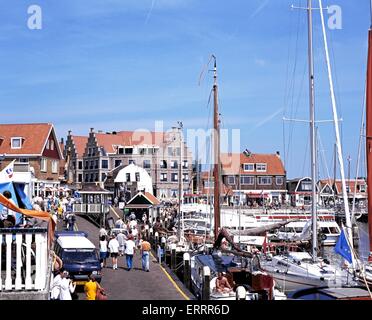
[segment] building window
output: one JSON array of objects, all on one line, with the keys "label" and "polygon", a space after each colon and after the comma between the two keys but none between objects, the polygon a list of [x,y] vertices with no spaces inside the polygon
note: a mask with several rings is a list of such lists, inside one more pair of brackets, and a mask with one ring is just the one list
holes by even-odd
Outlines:
[{"label": "building window", "polygon": [[135,181],[138,182],[140,181],[140,174],[141,173],[137,172],[135,174]]},{"label": "building window", "polygon": [[302,191],[311,191],[312,189],[312,182],[310,181],[304,181],[301,183],[301,187]]},{"label": "building window", "polygon": [[88,174],[83,175],[85,176],[85,180],[84,178],[85,182],[88,182]]},{"label": "building window", "polygon": [[94,182],[94,174],[90,174],[90,182]]},{"label": "building window", "polygon": [[88,149],[88,156],[91,156],[91,150],[93,149],[89,148]]},{"label": "building window", "polygon": [[115,164],[114,167],[116,168],[122,164],[122,160],[115,160]]},{"label": "building window", "polygon": [[165,199],[163,198],[167,198],[167,189],[161,189],[159,190],[160,198]]},{"label": "building window", "polygon": [[205,180],[204,183],[204,187],[207,188],[214,188],[214,181]]},{"label": "building window", "polygon": [[176,173],[172,173],[171,176],[171,181],[173,182],[177,182],[178,180],[178,174]]},{"label": "building window", "polygon": [[363,193],[367,192],[366,191],[366,185],[364,184],[362,185],[360,185],[360,190],[359,191]]},{"label": "building window", "polygon": [[267,164],[261,163],[257,163],[256,166],[256,171],[259,172],[266,172],[267,170]]},{"label": "building window", "polygon": [[165,160],[161,160],[160,163],[160,168],[165,169],[167,168],[167,161]]},{"label": "building window", "polygon": [[108,169],[108,160],[102,160],[101,163],[101,168],[104,169]]},{"label": "building window", "polygon": [[247,172],[253,172],[254,170],[254,164],[252,163],[245,163],[244,166],[244,171]]},{"label": "building window", "polygon": [[160,176],[160,181],[162,182],[166,182],[167,180],[167,173],[161,173]]},{"label": "building window", "polygon": [[235,176],[228,176],[228,184],[231,185],[235,185]]},{"label": "building window", "polygon": [[178,147],[176,149],[176,154],[177,156],[181,156],[181,149],[182,148]]},{"label": "building window", "polygon": [[185,160],[183,162],[183,169],[187,169],[188,167],[188,162],[189,161]]},{"label": "building window", "polygon": [[189,182],[189,175],[187,174],[183,174],[183,182]]},{"label": "building window", "polygon": [[346,192],[349,193],[350,191],[350,186],[348,185],[346,185]]},{"label": "building window", "polygon": [[278,186],[283,185],[284,181],[284,178],[282,177],[277,177],[275,178],[276,182],[277,187]]},{"label": "building window", "polygon": [[140,155],[144,155],[145,153],[145,148],[139,148],[139,153]]},{"label": "building window", "polygon": [[41,160],[41,169],[40,167],[41,172],[47,172],[47,159],[43,158]]},{"label": "building window", "polygon": [[130,174],[131,173],[126,173],[126,182],[130,182],[131,181]]},{"label": "building window", "polygon": [[101,180],[102,182],[105,181],[106,175],[107,174],[103,173],[101,175]]},{"label": "building window", "polygon": [[125,154],[133,154],[133,148],[125,148]]},{"label": "building window", "polygon": [[95,175],[95,182],[98,182],[99,180],[99,176],[97,172]]},{"label": "building window", "polygon": [[83,161],[79,160],[78,163],[78,169],[81,170],[83,169]]},{"label": "building window", "polygon": [[129,164],[131,164],[135,165],[135,161],[133,160],[129,160]]},{"label": "building window", "polygon": [[250,176],[241,176],[240,181],[242,186],[243,185],[254,185],[254,177]]},{"label": "building window", "polygon": [[52,162],[52,173],[58,173],[58,161],[54,160]]},{"label": "building window", "polygon": [[177,198],[178,196],[178,190],[176,189],[172,189],[171,192],[171,197],[173,198]]},{"label": "building window", "polygon": [[95,160],[95,169],[99,169],[99,160]]},{"label": "building window", "polygon": [[168,156],[173,156],[173,148],[172,147],[168,147]]},{"label": "building window", "polygon": [[11,149],[21,149],[22,145],[22,138],[18,137],[14,137],[16,138],[11,138]]},{"label": "building window", "polygon": [[54,150],[54,140],[50,140],[50,150]]},{"label": "building window", "polygon": [[94,161],[91,161],[90,164],[90,169],[94,169]]},{"label": "building window", "polygon": [[258,177],[258,184],[261,185],[271,185],[272,183],[272,177]]},{"label": "building window", "polygon": [[82,174],[78,174],[78,182],[82,182],[82,177],[83,175]]},{"label": "building window", "polygon": [[88,169],[89,167],[89,161],[85,161],[85,169]]},{"label": "building window", "polygon": [[143,163],[143,168],[148,169],[152,168],[151,167],[151,161],[149,160],[144,160]]},{"label": "building window", "polygon": [[18,158],[17,160],[16,158],[16,163],[29,163],[29,158]]},{"label": "building window", "polygon": [[174,160],[172,160],[171,163],[171,168],[174,169],[178,169],[178,161]]}]

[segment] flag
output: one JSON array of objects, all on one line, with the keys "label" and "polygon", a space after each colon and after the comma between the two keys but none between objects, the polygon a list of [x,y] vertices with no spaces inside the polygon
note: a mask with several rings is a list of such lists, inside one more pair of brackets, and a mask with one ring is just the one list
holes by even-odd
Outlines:
[{"label": "flag", "polygon": [[14,160],[0,172],[0,183],[9,182],[13,181],[14,170],[14,166],[15,160]]},{"label": "flag", "polygon": [[335,253],[337,253],[339,254],[346,260],[350,263],[352,263],[352,256],[350,247],[346,238],[344,230],[342,229],[341,233],[334,249]]}]

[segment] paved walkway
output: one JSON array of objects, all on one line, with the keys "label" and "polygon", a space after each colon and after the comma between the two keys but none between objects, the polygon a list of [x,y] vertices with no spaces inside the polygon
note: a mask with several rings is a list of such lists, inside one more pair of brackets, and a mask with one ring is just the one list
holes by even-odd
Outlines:
[{"label": "paved walkway", "polygon": [[[110,257],[107,261],[107,267],[102,270],[103,275],[101,284],[107,292],[110,300],[185,300],[187,297],[180,287],[174,283],[153,257],[150,257],[150,272],[144,272],[141,267],[140,253],[137,253],[134,258],[134,265],[131,271],[126,271],[125,257],[118,257],[118,270],[112,270],[112,261]],[[76,222],[78,230],[87,232],[89,238],[98,248],[99,241],[98,237],[99,229],[88,221],[78,216]],[[79,299],[85,299],[84,293],[79,293]]]}]

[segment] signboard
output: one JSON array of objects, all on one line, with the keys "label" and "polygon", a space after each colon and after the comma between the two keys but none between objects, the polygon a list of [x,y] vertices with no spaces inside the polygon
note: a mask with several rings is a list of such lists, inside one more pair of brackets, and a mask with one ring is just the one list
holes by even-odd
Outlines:
[{"label": "signboard", "polygon": [[119,209],[124,209],[125,203],[126,202],[119,202]]}]

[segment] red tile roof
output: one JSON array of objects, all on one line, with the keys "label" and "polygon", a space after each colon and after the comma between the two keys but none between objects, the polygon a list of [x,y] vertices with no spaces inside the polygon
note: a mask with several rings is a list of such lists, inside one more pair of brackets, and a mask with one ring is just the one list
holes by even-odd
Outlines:
[{"label": "red tile roof", "polygon": [[77,155],[78,158],[83,157],[88,139],[88,137],[84,136],[71,136],[72,141],[73,140],[75,147],[75,151]]},{"label": "red tile roof", "polygon": [[[354,193],[355,191],[355,184],[356,180],[354,179],[350,179],[352,180],[346,180],[346,186],[349,186],[349,193]],[[327,183],[332,189],[332,187],[334,183],[334,179],[329,179],[325,180],[320,180],[321,189],[323,189]],[[336,185],[337,193],[342,193],[342,181],[340,180],[336,180]],[[358,179],[357,182],[357,186],[364,185],[366,185],[366,181],[363,179]],[[358,190],[356,190],[356,193],[365,193]]]},{"label": "red tile roof", "polygon": [[159,205],[160,203],[160,202],[155,196],[148,192],[144,192],[145,197],[154,205]]},{"label": "red tile roof", "polygon": [[[45,145],[50,133],[53,128],[53,125],[48,123],[37,123],[33,124],[0,124],[0,137],[3,139],[0,139],[0,154],[15,155],[40,155],[44,152]],[[18,149],[11,149],[11,137],[21,137],[24,139],[22,144],[22,148]]]},{"label": "red tile roof", "polygon": [[[242,153],[242,154],[235,153],[233,154],[221,154],[222,174],[226,175],[227,174],[234,175],[238,174],[253,175],[284,175],[286,174],[284,166],[279,156],[275,154],[253,154],[249,157]],[[266,172],[259,172],[255,171],[251,172],[244,171],[243,165],[244,163],[261,164],[266,164],[267,168]]]},{"label": "red tile roof", "polygon": [[120,131],[115,134],[99,133],[95,133],[98,145],[102,147],[109,153],[115,153],[116,151],[115,146],[119,145],[120,146],[148,145],[160,145],[165,143],[165,134],[162,132],[128,131]]}]

